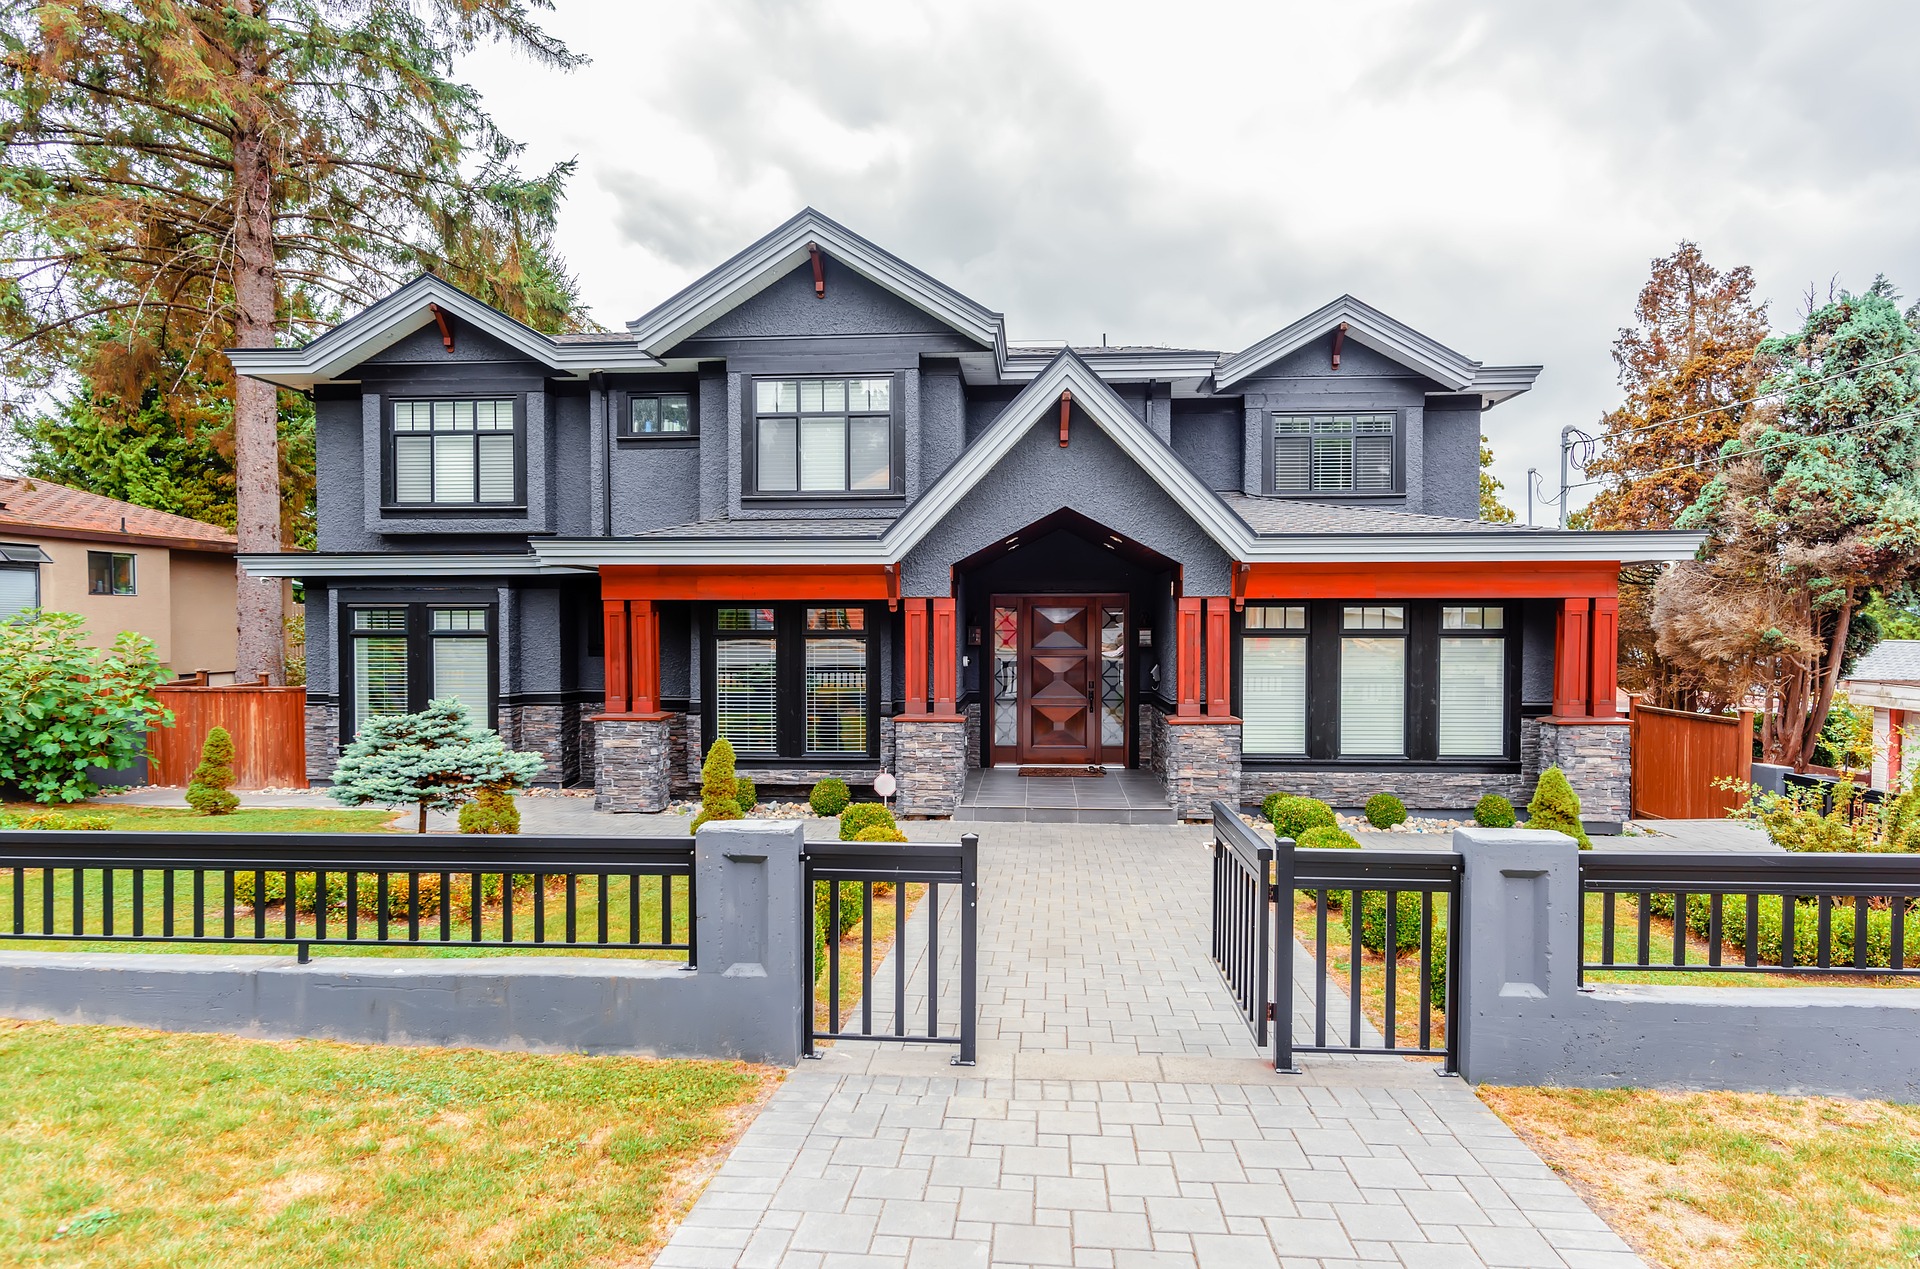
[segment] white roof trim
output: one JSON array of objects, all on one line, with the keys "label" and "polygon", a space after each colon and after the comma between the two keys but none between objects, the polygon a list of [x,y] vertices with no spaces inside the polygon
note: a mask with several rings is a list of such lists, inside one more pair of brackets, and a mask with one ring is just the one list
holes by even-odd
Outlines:
[{"label": "white roof trim", "polygon": [[628,325],[629,331],[642,348],[658,356],[695,333],[807,260],[809,243],[815,244],[831,258],[986,347],[991,347],[1003,361],[1006,343],[1003,318],[809,207]]},{"label": "white roof trim", "polygon": [[1344,295],[1250,347],[1223,359],[1215,375],[1216,390],[1223,391],[1311,342],[1332,332],[1342,321],[1347,324],[1347,337],[1427,376],[1451,391],[1466,389],[1473,384],[1481,365],[1349,295]]},{"label": "white roof trim", "polygon": [[260,577],[315,578],[529,575],[572,574],[579,569],[548,562],[532,554],[478,553],[451,554],[421,553],[345,553],[289,552],[239,555],[239,562],[249,575]]},{"label": "white roof trim", "polygon": [[465,326],[479,330],[557,371],[580,375],[602,370],[658,369],[663,363],[645,351],[612,335],[608,344],[579,345],[555,341],[430,274],[424,274],[299,348],[228,349],[226,353],[238,373],[293,388],[305,388],[340,376],[434,320],[428,305],[437,304]]}]

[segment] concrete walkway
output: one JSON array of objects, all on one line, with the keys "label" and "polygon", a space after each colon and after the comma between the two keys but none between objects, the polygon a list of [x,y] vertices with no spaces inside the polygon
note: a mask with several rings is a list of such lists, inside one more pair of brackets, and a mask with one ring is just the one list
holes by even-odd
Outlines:
[{"label": "concrete walkway", "polygon": [[[969,830],[982,834],[980,1064],[968,1071],[947,1066],[948,1051],[844,1043],[795,1071],[756,1120],[656,1262],[660,1266],[1157,1266],[1609,1266],[1641,1263],[1609,1229],[1459,1081],[1439,1077],[1433,1064],[1386,1058],[1303,1059],[1307,1075],[1278,1077],[1255,1049],[1208,957],[1208,830],[1188,827],[910,824],[912,837],[938,841]],[[1296,984],[1295,1014],[1309,1006]]]}]

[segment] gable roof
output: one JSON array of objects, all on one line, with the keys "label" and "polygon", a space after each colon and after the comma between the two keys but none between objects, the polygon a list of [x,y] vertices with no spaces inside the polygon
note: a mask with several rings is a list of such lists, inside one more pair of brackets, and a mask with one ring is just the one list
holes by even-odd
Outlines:
[{"label": "gable roof", "polygon": [[1536,366],[1488,367],[1459,353],[1352,296],[1345,294],[1249,347],[1221,359],[1214,376],[1215,390],[1222,392],[1295,351],[1332,333],[1344,322],[1347,337],[1424,375],[1451,392],[1478,391],[1492,402],[1505,400],[1529,389],[1542,367]]},{"label": "gable roof", "polygon": [[810,245],[979,344],[994,349],[1004,361],[1006,343],[1003,317],[881,248],[809,206],[778,227],[627,325],[631,336],[645,351],[659,356],[806,261]]},{"label": "gable roof", "polygon": [[230,554],[238,541],[232,532],[212,524],[33,478],[0,477],[0,535],[11,533],[123,543],[147,543]]},{"label": "gable roof", "polygon": [[580,377],[596,371],[660,368],[661,363],[626,338],[611,334],[553,337],[540,333],[432,274],[423,274],[324,333],[298,348],[227,349],[227,355],[238,373],[300,390],[351,372],[360,363],[436,320],[430,306],[436,305],[455,318],[560,373]]},{"label": "gable roof", "polygon": [[1881,641],[1862,656],[1845,678],[1850,681],[1885,682],[1920,682],[1920,640],[1904,640],[1891,639]]}]

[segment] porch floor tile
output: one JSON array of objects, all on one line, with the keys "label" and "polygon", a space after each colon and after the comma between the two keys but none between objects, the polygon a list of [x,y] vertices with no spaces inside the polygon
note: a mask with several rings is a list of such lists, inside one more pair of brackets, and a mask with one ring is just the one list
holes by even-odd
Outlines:
[{"label": "porch floor tile", "polygon": [[1150,771],[1111,768],[1101,777],[1026,777],[1009,767],[969,771],[956,818],[1001,822],[1146,824],[1175,822],[1174,812],[1161,780]]}]

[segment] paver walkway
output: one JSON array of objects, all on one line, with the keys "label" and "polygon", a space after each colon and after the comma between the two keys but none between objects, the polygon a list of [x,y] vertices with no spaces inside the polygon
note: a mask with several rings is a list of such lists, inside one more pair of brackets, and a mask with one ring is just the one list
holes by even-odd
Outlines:
[{"label": "paver walkway", "polygon": [[660,1266],[1103,1266],[1605,1266],[1640,1264],[1621,1240],[1458,1080],[1439,1078],[1433,1065],[1394,1059],[1302,1058],[1305,1076],[1276,1076],[1254,1048],[1208,958],[1208,831],[1186,827],[910,824],[914,838],[948,840],[968,828],[981,832],[981,1062],[969,1071],[947,1066],[950,1051],[844,1044],[796,1070],[750,1128],[656,1262]]}]

